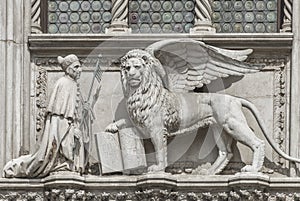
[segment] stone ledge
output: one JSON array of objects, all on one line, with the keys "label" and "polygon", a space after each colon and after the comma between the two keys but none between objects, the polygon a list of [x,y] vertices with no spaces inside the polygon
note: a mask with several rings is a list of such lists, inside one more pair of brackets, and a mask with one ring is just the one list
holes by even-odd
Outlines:
[{"label": "stone ledge", "polygon": [[237,200],[269,201],[278,200],[300,200],[300,178],[280,177],[272,177],[262,174],[244,174],[213,176],[187,175],[151,174],[136,176],[104,176],[100,177],[88,175],[89,176],[81,176],[74,174],[62,174],[58,173],[42,179],[0,179],[0,200],[15,200],[30,201],[34,200],[38,201],[47,200],[79,200],[102,201],[146,201],[150,200],[189,201],[208,200],[206,201]]},{"label": "stone ledge", "polygon": [[262,51],[267,52],[271,50],[279,52],[287,52],[289,53],[292,47],[293,34],[289,33],[274,33],[270,34],[214,34],[210,35],[174,34],[132,34],[124,35],[102,34],[34,34],[29,37],[29,48],[32,53],[39,56],[44,55],[56,55],[62,53],[66,54],[71,52],[79,55],[87,55],[97,48],[105,55],[122,55],[129,50],[136,48],[143,48],[157,41],[165,39],[176,38],[189,38],[201,41],[215,46],[232,49],[238,49],[251,48],[255,51]]},{"label": "stone ledge", "polygon": [[289,188],[289,189],[300,193],[300,178],[282,177],[271,177],[264,174],[238,173],[235,175],[217,175],[213,176],[195,175],[172,175],[168,173],[156,174],[148,174],[136,176],[111,175],[109,176],[98,176],[88,175],[82,176],[74,174],[58,173],[41,179],[18,179],[16,178],[12,179],[0,178],[0,191],[11,189],[18,190],[24,190],[24,188],[37,189],[41,190],[47,188],[57,188],[58,186],[64,188],[71,186],[80,188],[93,190],[116,187],[126,189],[146,189],[150,187],[160,188],[177,189],[177,190],[189,188],[189,190],[211,189],[222,189],[241,188],[245,186],[256,188],[258,187],[271,190],[274,188]]}]

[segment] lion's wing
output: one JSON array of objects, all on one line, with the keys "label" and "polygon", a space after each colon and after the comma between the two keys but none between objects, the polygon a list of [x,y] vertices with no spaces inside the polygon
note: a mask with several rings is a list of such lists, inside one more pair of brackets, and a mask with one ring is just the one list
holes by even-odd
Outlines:
[{"label": "lion's wing", "polygon": [[160,61],[168,75],[166,80],[167,85],[166,87],[173,91],[182,92],[190,91],[196,88],[201,88],[203,85],[208,84],[212,81],[218,78],[224,78],[230,76],[243,76],[244,74],[257,72],[264,67],[261,65],[251,65],[243,62],[252,51],[251,49],[243,50],[227,50],[207,45],[201,42],[190,39],[170,39],[157,42],[147,47],[146,50],[148,51]]}]

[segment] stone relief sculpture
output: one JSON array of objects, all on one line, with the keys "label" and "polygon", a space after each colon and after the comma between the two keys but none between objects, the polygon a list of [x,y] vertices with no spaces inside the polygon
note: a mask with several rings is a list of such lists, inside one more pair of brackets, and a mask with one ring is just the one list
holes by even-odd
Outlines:
[{"label": "stone relief sculpture", "polygon": [[[157,42],[143,50],[137,49],[129,51],[121,60],[121,77],[125,95],[127,99],[127,108],[130,118],[136,127],[145,135],[151,139],[155,150],[157,164],[149,167],[147,171],[152,172],[164,171],[167,166],[167,137],[179,135],[204,127],[211,127],[219,151],[219,155],[206,173],[211,174],[217,174],[223,170],[232,157],[231,145],[232,139],[239,141],[252,149],[254,153],[252,163],[242,168],[243,172],[258,172],[262,167],[265,154],[265,144],[263,140],[259,139],[249,127],[242,111],[242,107],[248,108],[256,119],[266,138],[276,152],[286,159],[300,163],[300,159],[290,157],[278,148],[269,136],[259,112],[253,104],[244,99],[228,95],[212,93],[194,93],[195,88],[200,88],[214,80],[232,75],[241,76],[245,74],[258,72],[263,66],[247,64],[243,62],[253,50],[247,50],[235,51],[218,48],[190,39],[173,39]],[[122,119],[109,125],[105,131],[114,132],[127,126],[126,120]]]},{"label": "stone relief sculpture", "polygon": [[88,106],[85,104],[80,92],[78,80],[82,71],[80,63],[76,55],[72,54],[65,57],[58,57],[58,61],[65,75],[57,81],[48,104],[44,131],[39,142],[39,148],[32,154],[22,156],[7,163],[4,168],[4,177],[19,177],[34,178],[47,176],[50,172],[63,170],[66,171],[72,171],[80,173],[84,172],[87,159],[86,149],[88,150],[89,141],[88,122],[83,120],[84,117],[82,115],[89,111]]}]

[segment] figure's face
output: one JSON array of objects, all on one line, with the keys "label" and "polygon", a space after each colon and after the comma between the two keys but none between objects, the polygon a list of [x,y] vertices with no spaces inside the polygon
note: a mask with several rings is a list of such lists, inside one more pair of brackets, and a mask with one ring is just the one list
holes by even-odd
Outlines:
[{"label": "figure's face", "polygon": [[127,79],[129,86],[134,88],[139,86],[142,80],[142,72],[144,65],[142,61],[140,59],[136,58],[131,58],[126,61],[126,62],[123,70]]},{"label": "figure's face", "polygon": [[78,80],[80,77],[82,70],[81,65],[78,64],[70,67],[68,67],[67,72],[68,75],[75,80]]}]

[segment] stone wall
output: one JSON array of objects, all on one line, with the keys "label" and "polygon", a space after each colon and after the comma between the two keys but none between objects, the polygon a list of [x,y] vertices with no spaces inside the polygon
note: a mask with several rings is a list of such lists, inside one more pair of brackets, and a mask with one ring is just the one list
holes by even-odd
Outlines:
[{"label": "stone wall", "polygon": [[28,36],[30,33],[31,20],[30,11],[31,6],[30,1],[22,0],[4,0],[0,2],[0,19],[1,23],[0,30],[0,65],[1,71],[0,75],[1,79],[0,90],[0,103],[1,107],[0,128],[1,143],[0,147],[0,170],[5,163],[13,158],[25,153],[29,153],[30,144],[29,129],[30,123],[29,119],[30,107],[29,103],[30,93],[30,76],[31,72],[30,65],[30,54],[28,50]]},{"label": "stone wall", "polygon": [[[254,52],[246,62],[266,64],[266,68],[260,73],[246,76],[221,92],[246,98],[252,101],[261,111],[270,132],[279,147],[286,152],[296,157],[300,156],[298,147],[299,141],[299,131],[300,111],[299,107],[300,87],[299,59],[300,55],[299,35],[300,4],[297,0],[293,2],[293,33],[286,32],[270,34],[222,34],[206,33],[154,35],[144,34],[130,35],[126,26],[122,26],[125,35],[112,33],[95,35],[83,34],[79,35],[65,34],[60,35],[42,34],[38,31],[30,35],[32,23],[39,27],[40,20],[31,21],[31,6],[30,1],[22,0],[1,0],[0,5],[0,69],[0,103],[1,107],[0,128],[0,171],[6,162],[21,155],[34,152],[36,141],[43,129],[44,114],[50,92],[57,77],[61,75],[56,59],[57,55],[77,54],[84,65],[83,79],[81,85],[84,90],[89,87],[89,79],[95,64],[95,58],[99,53],[103,54],[103,66],[106,71],[103,78],[103,88],[96,109],[96,123],[93,128],[95,132],[102,131],[109,122],[127,114],[120,102],[123,96],[119,82],[118,58],[129,50],[136,48],[143,48],[156,41],[168,38],[191,38],[219,47],[233,49],[253,48]],[[105,177],[70,175],[63,177],[52,175],[42,180],[20,180],[0,179],[0,200],[39,200],[48,199],[53,200],[68,199],[74,196],[74,200],[146,200],[150,198],[158,200],[197,200],[201,199],[208,200],[267,200],[299,200],[299,182],[296,177],[298,168],[274,154],[268,145],[264,173],[268,175],[232,176],[225,175],[213,177],[186,175],[142,176],[122,177],[109,176]],[[229,170],[238,167],[241,162],[248,163],[251,156],[249,149],[238,144],[235,152],[237,156],[225,174],[234,174]],[[181,153],[181,162],[198,161],[197,143],[203,143],[203,139],[193,139],[186,153]],[[252,129],[263,139],[258,127],[250,113],[245,112],[249,123]],[[291,10],[289,5],[287,0],[285,20],[289,25]],[[93,159],[97,162],[97,157],[95,153]],[[112,32],[115,27],[110,27]]]}]

